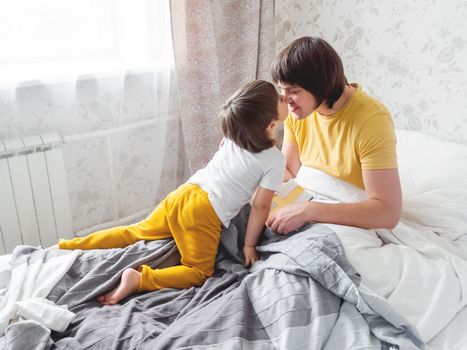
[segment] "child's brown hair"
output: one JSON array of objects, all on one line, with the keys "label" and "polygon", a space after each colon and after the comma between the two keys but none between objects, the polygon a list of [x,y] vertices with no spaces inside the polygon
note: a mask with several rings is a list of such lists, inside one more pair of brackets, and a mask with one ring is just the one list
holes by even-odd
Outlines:
[{"label": "child's brown hair", "polygon": [[262,80],[256,80],[246,84],[236,91],[227,101],[223,106],[221,114],[221,127],[224,137],[231,139],[236,144],[240,147],[254,153],[260,152],[274,146],[275,142],[267,133],[266,130],[269,124],[278,117],[278,108],[279,96],[275,87],[272,83]]}]

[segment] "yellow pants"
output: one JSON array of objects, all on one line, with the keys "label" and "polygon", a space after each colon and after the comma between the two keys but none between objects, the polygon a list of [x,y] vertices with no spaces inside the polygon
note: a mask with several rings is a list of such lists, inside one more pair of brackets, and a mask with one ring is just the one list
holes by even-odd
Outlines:
[{"label": "yellow pants", "polygon": [[96,232],[85,237],[59,241],[59,249],[82,249],[115,248],[128,246],[140,240],[149,241],[173,237],[181,255],[181,265],[160,269],[152,269],[144,264],[139,269],[142,273],[139,291],[149,291],[165,288],[185,288],[201,285],[207,278],[213,274],[221,230],[221,222],[214,210],[205,191],[193,184],[184,184],[167,196],[147,218],[133,225],[116,227]]}]

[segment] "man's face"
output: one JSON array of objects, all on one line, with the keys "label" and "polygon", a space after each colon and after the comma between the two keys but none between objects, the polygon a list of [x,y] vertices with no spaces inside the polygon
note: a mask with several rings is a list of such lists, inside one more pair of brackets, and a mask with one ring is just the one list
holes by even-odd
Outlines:
[{"label": "man's face", "polygon": [[307,117],[313,113],[317,109],[316,101],[315,97],[309,92],[301,87],[297,85],[291,85],[279,82],[278,85],[281,95],[284,96],[286,102],[287,102],[289,110],[295,118],[299,119],[303,119]]}]

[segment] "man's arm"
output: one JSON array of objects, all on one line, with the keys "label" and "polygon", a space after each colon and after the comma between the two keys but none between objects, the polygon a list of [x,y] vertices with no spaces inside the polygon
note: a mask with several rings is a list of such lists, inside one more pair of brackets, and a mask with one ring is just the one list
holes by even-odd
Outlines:
[{"label": "man's arm", "polygon": [[284,154],[286,161],[286,167],[285,171],[284,182],[292,178],[295,178],[301,166],[301,161],[300,161],[298,145],[290,142],[284,141],[282,147],[282,153]]},{"label": "man's arm", "polygon": [[387,228],[391,229],[395,227],[399,221],[402,207],[402,196],[398,171],[397,169],[387,169],[383,170],[363,170],[363,177],[364,183],[368,199],[360,202],[352,203],[329,203],[309,202],[289,205],[277,211],[274,216],[269,219],[267,223],[270,228],[274,231],[281,234],[287,234],[298,229],[305,224],[315,222],[339,224],[343,225],[359,227],[368,229],[381,228]]}]

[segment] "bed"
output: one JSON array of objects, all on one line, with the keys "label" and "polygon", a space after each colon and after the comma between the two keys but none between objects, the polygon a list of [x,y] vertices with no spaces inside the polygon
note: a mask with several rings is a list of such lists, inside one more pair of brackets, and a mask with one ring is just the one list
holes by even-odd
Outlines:
[{"label": "bed", "polygon": [[[401,224],[394,230],[362,230],[345,226],[316,224],[306,226],[290,236],[279,236],[266,229],[258,247],[262,259],[247,271],[242,264],[242,243],[249,207],[245,207],[222,234],[215,274],[201,287],[182,290],[173,289],[137,294],[116,305],[101,306],[95,298],[116,284],[123,269],[145,263],[159,267],[175,264],[179,257],[173,241],[139,242],[123,249],[83,251],[51,251],[41,247],[19,246],[11,255],[0,257],[0,348],[11,349],[264,349],[460,349],[467,346],[467,336],[462,336],[467,320],[467,221],[466,147],[418,133],[400,130],[398,134],[399,162],[405,202]],[[353,201],[364,195],[354,188],[321,174],[303,169],[296,180],[321,200]]]}]

